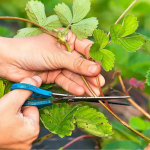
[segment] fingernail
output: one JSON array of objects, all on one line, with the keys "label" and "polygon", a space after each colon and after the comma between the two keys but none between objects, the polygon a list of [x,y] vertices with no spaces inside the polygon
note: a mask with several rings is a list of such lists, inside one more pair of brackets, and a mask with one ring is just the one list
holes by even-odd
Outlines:
[{"label": "fingernail", "polygon": [[33,76],[32,79],[33,79],[39,83],[43,82],[42,81],[42,79],[38,76]]},{"label": "fingernail", "polygon": [[88,72],[92,74],[96,73],[98,68],[96,64],[93,65],[92,65],[88,68]]}]

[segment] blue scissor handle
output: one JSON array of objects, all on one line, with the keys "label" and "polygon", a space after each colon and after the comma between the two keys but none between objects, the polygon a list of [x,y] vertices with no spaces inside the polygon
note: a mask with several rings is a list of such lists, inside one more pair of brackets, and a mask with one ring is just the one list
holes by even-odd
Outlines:
[{"label": "blue scissor handle", "polygon": [[33,97],[37,97],[46,98],[50,98],[52,96],[52,92],[50,91],[44,90],[32,85],[24,83],[16,83],[11,86],[11,90],[19,89],[23,89],[28,90],[33,92],[34,93],[30,96]]},{"label": "blue scissor handle", "polygon": [[11,86],[11,90],[19,89],[23,89],[28,90],[33,92],[34,93],[30,96],[32,97],[37,98],[40,98],[36,100],[37,99],[28,100],[22,105],[25,106],[35,106],[39,108],[40,108],[51,105],[52,104],[51,102],[52,92],[50,91],[44,90],[32,85],[24,83],[16,83]]},{"label": "blue scissor handle", "polygon": [[25,106],[35,106],[39,108],[39,109],[44,107],[52,105],[51,100],[49,99],[42,100],[44,99],[40,100],[42,99],[38,100],[30,100],[24,101],[26,102],[22,105]]}]

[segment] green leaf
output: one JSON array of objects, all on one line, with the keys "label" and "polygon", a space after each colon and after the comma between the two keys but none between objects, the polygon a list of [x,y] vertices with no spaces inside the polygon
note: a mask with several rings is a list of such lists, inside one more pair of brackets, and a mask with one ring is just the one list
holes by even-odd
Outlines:
[{"label": "green leaf", "polygon": [[131,126],[137,130],[142,131],[146,130],[146,128],[147,128],[145,123],[144,120],[140,119],[142,118],[136,117],[132,117],[131,119],[130,117],[129,123]]},{"label": "green leaf", "polygon": [[7,80],[8,81],[4,81],[5,85],[5,89],[4,94],[6,94],[10,92],[11,88],[11,87],[13,83]]},{"label": "green leaf", "polygon": [[45,8],[43,4],[41,2],[32,0],[28,2],[26,6],[26,8],[27,14],[30,20],[41,25],[44,25],[46,22]]},{"label": "green leaf", "polygon": [[17,36],[16,34],[15,38],[22,37],[29,37],[41,34],[42,33],[44,32],[40,29],[38,28],[24,28],[19,30]]},{"label": "green leaf", "polygon": [[146,77],[146,81],[149,86],[150,86],[150,69],[147,73]]},{"label": "green leaf", "polygon": [[[120,136],[119,135],[120,140],[127,139],[133,141],[137,143],[140,143],[138,139],[137,138],[138,136],[123,125],[118,122],[114,122],[116,121],[110,123],[112,124],[114,130],[117,131]],[[114,134],[113,137],[115,136]],[[118,137],[117,139],[119,140]]]},{"label": "green leaf", "polygon": [[87,132],[93,135],[100,137],[108,137],[113,134],[112,130],[112,126],[111,126],[106,118],[103,114],[99,112],[95,109],[91,108],[88,107],[90,106],[82,106],[84,107],[79,107],[75,113],[74,113],[76,121],[76,123],[77,127],[82,129]]},{"label": "green leaf", "polygon": [[91,46],[90,53],[90,57],[97,61],[101,61],[102,65],[106,72],[107,71],[112,70],[112,69],[114,66],[115,59],[115,55],[110,51],[105,49],[100,50],[100,45],[96,43],[95,43]]},{"label": "green leaf", "polygon": [[97,18],[93,17],[91,18],[85,19],[77,23],[72,25],[71,27],[72,31],[77,37],[78,39],[82,40],[84,38],[88,38],[88,36],[92,36],[94,30],[97,28],[98,22]]},{"label": "green leaf", "polygon": [[109,36],[108,38],[106,32],[105,34],[103,30],[95,30],[93,34],[94,36],[94,40],[95,38],[96,43],[95,43],[91,46],[90,53],[91,58],[92,58],[97,61],[101,61],[103,68],[107,71],[111,70],[113,68],[115,59],[115,55],[110,51],[105,49],[102,49],[108,44],[109,40]]},{"label": "green leaf", "polygon": [[[143,148],[144,149],[149,143],[143,139],[139,137],[138,138],[138,139],[141,144]],[[150,138],[150,129],[145,130],[142,134],[145,135],[145,136]]]},{"label": "green leaf", "polygon": [[132,35],[127,37],[121,38],[119,39],[120,43],[121,46],[126,50],[130,52],[133,52],[139,49],[140,49],[140,48],[144,43],[144,37],[140,35],[136,34],[134,34]]},{"label": "green leaf", "polygon": [[96,43],[95,43],[91,46],[90,51],[90,57],[95,60],[97,61],[101,61],[103,57],[103,54],[100,50],[100,45]]},{"label": "green leaf", "polygon": [[55,6],[54,10],[58,17],[59,17],[60,21],[63,25],[67,26],[71,23],[72,19],[72,13],[70,9],[66,4],[62,3],[63,4],[57,4],[59,5]]},{"label": "green leaf", "polygon": [[100,49],[102,49],[108,44],[109,40],[109,38],[106,33],[103,32],[105,31],[98,29],[94,30],[94,31],[93,35],[96,42],[97,43],[100,45]]},{"label": "green leaf", "polygon": [[54,84],[42,84],[41,87],[42,89],[46,89],[46,90],[50,89],[56,85]]},{"label": "green leaf", "polygon": [[111,37],[112,41],[116,44],[120,45],[119,37],[121,37],[125,31],[122,25],[118,24],[116,25],[112,25],[110,29]]},{"label": "green leaf", "polygon": [[102,65],[105,70],[105,71],[109,71],[112,70],[113,66],[114,68],[115,56],[111,51],[103,49],[103,50],[100,51],[103,53],[103,57],[101,61]]},{"label": "green leaf", "polygon": [[75,128],[75,124],[74,126],[75,121],[74,116],[74,112],[79,108],[76,106],[69,105],[65,103],[63,103],[59,105],[58,104],[54,104],[50,107],[46,107],[40,110],[41,120],[45,127],[47,129],[54,134],[58,134],[62,139],[65,136],[70,136],[72,134],[72,130],[76,129]]},{"label": "green leaf", "polygon": [[108,123],[108,121],[104,115],[96,110],[88,106],[76,105],[76,106],[65,104],[67,103],[63,103],[59,104],[54,104],[51,106],[40,109],[40,118],[46,129],[47,129],[54,134],[58,134],[60,137],[69,136],[72,134],[72,130],[76,129],[75,128],[75,125],[80,128],[91,134],[101,137],[107,137],[113,134],[112,130],[112,126]]},{"label": "green leaf", "polygon": [[136,17],[133,15],[127,15],[124,20],[122,26],[123,26],[125,31],[124,32],[122,36],[123,37],[127,36],[135,32],[137,29],[139,25],[138,20],[137,22],[137,17]]},{"label": "green leaf", "polygon": [[0,80],[0,98],[3,97],[5,89],[5,86],[3,80]]},{"label": "green leaf", "polygon": [[126,140],[122,141],[116,141],[109,144],[102,148],[102,150],[142,150],[141,145],[140,145],[137,143],[132,141]]},{"label": "green leaf", "polygon": [[1,26],[0,27],[0,36],[7,37],[12,37],[13,35],[13,34],[12,30],[9,29],[5,27]]},{"label": "green leaf", "polygon": [[142,35],[138,34],[136,34],[134,33],[138,27],[138,22],[136,17],[132,15],[127,15],[129,16],[126,16],[124,20],[122,25],[119,24],[111,26],[110,32],[111,34],[111,38],[114,43],[120,45],[126,50],[130,52],[133,52],[139,49],[144,43],[144,37]]},{"label": "green leaf", "polygon": [[62,32],[61,30],[62,35],[67,35],[69,31],[69,29],[68,28],[64,28],[63,30],[62,28]]},{"label": "green leaf", "polygon": [[89,106],[89,108],[93,108],[97,110],[98,111],[100,111],[99,107],[90,103],[86,102],[82,102],[82,104],[81,102],[82,106]]},{"label": "green leaf", "polygon": [[72,23],[76,23],[82,20],[87,14],[90,10],[91,4],[90,0],[74,0],[73,3],[73,18]]},{"label": "green leaf", "polygon": [[46,22],[44,26],[47,30],[51,31],[53,29],[60,27],[62,27],[62,25],[60,21],[59,20],[59,19],[57,15],[54,15],[47,17]]}]

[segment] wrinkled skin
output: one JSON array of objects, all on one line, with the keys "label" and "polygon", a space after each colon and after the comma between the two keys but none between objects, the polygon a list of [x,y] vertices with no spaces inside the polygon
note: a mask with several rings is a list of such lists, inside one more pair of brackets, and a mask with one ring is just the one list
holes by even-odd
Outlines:
[{"label": "wrinkled skin", "polygon": [[89,56],[89,51],[91,44],[92,46],[92,41],[85,39],[82,41],[78,40],[74,34],[70,31],[67,37],[68,42],[73,52],[71,53],[67,51],[65,46],[57,42],[57,39],[51,36],[45,34],[41,34],[33,37],[21,38],[9,39],[1,38],[0,41],[1,45],[0,56],[0,76],[15,82],[19,82],[23,79],[27,77],[31,77],[35,75],[39,75],[42,79],[43,83],[56,83],[67,91],[76,95],[83,95],[85,92],[90,95],[90,93],[86,86],[82,80],[79,74],[84,75],[88,81],[90,85],[96,94],[99,95],[99,91],[97,87],[95,76],[99,75],[100,82],[101,80],[101,85],[104,85],[104,79],[100,74],[100,66],[93,62],[85,59],[80,55],[82,54],[86,55],[87,59]]}]

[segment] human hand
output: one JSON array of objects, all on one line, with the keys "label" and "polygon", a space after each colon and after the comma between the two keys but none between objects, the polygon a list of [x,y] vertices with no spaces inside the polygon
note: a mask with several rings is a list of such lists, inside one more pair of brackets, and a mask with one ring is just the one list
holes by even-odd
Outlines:
[{"label": "human hand", "polygon": [[143,150],[150,150],[150,144],[148,144],[148,146]]},{"label": "human hand", "polygon": [[100,66],[93,62],[85,59],[80,55],[83,54],[87,57],[89,57],[89,51],[91,44],[92,46],[92,41],[85,39],[82,41],[78,40],[74,34],[70,31],[67,37],[68,42],[72,51],[72,53],[66,51],[66,47],[58,42],[55,38],[46,34],[43,34],[32,37],[23,38],[5,39],[1,39],[2,44],[7,43],[2,47],[3,51],[0,50],[0,76],[7,79],[15,82],[19,82],[23,79],[27,77],[31,77],[35,75],[39,75],[42,79],[44,83],[48,84],[49,83],[55,83],[63,88],[67,91],[73,94],[78,95],[82,95],[86,92],[87,94],[91,95],[88,89],[82,80],[79,74],[84,75],[89,84],[97,95],[100,95],[97,85],[95,76],[99,75],[99,77],[101,84],[101,86],[104,85],[104,79],[100,74]]},{"label": "human hand", "polygon": [[[32,144],[33,141],[38,137],[39,131],[39,113],[37,108],[35,107],[22,107],[23,104],[28,98],[32,93],[32,92],[26,90],[22,90],[18,89],[20,90],[15,90],[10,92],[0,99],[0,149],[20,149],[18,150],[24,149],[26,150],[31,148]],[[31,84],[35,86],[40,86],[42,82],[41,78],[37,76],[33,76],[35,77],[25,79],[20,83],[26,83]]]}]

